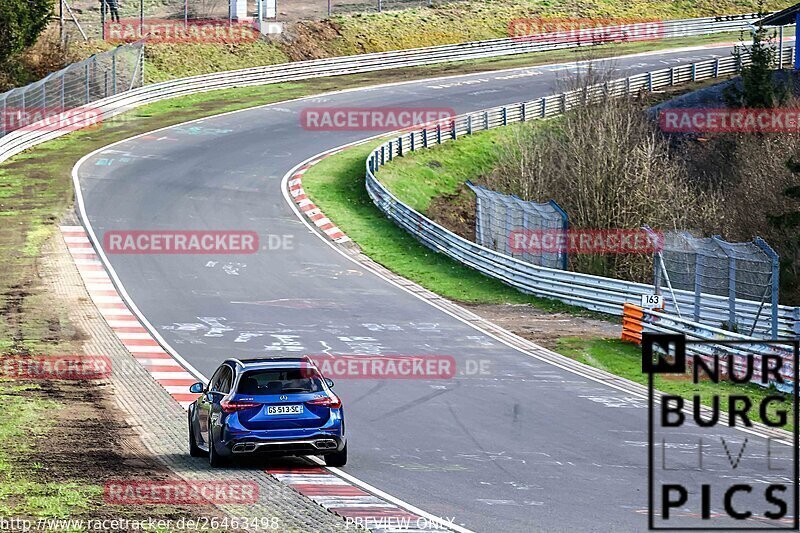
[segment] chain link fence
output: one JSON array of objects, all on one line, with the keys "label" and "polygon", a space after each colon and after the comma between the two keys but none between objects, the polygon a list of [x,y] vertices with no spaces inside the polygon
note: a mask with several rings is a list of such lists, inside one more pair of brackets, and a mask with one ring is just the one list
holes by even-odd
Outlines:
[{"label": "chain link fence", "polygon": [[752,335],[756,325],[755,321],[742,319],[737,312],[737,299],[754,301],[760,304],[757,318],[767,318],[767,306],[771,307],[773,324],[777,323],[779,271],[779,257],[763,239],[757,238],[750,242],[730,243],[716,236],[705,238],[696,237],[687,232],[669,232],[664,235],[664,247],[657,258],[655,274],[656,287],[663,287],[670,291],[683,290],[694,293],[693,320],[698,323],[708,317],[702,317],[703,298],[712,295],[726,297],[728,302],[728,321],[721,325],[727,330]]},{"label": "chain link fence", "polygon": [[41,121],[49,122],[52,118],[54,128],[64,125],[65,121],[75,121],[76,129],[85,125],[78,122],[99,118],[99,113],[90,113],[92,102],[143,86],[143,71],[144,44],[139,42],[120,46],[111,51],[98,54],[53,73],[38,82],[0,94],[0,109],[3,119],[0,125],[0,138],[19,129],[32,127]]},{"label": "chain link fence", "polygon": [[525,239],[525,232],[551,236],[568,230],[568,216],[555,201],[544,203],[525,201],[514,195],[505,195],[468,182],[465,184],[476,194],[476,242],[485,247],[543,267],[562,269],[567,269],[567,254],[565,250],[553,251],[540,247],[533,251],[528,247],[515,246],[515,237],[518,235]]}]

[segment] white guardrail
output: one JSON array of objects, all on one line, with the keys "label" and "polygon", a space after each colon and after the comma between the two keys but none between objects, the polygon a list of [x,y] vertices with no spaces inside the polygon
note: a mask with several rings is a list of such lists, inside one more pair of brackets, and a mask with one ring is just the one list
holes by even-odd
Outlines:
[{"label": "white guardrail", "polygon": [[[375,174],[382,165],[407,152],[454,140],[477,131],[486,130],[518,122],[556,116],[572,108],[608,95],[619,97],[662,88],[685,82],[714,78],[736,72],[739,66],[735,57],[726,57],[666,68],[604,83],[585,90],[577,90],[529,101],[467,114],[409,131],[381,145],[371,154],[366,163],[366,187],[373,201],[387,216],[426,246],[478,271],[527,293],[557,300],[591,310],[622,316],[624,303],[640,304],[641,295],[652,294],[654,286],[621,280],[537,266],[479,245],[461,237],[434,222],[402,202],[376,179]],[[771,333],[771,317],[768,311],[759,312],[760,302],[737,299],[737,316],[742,322],[755,324],[754,334],[768,338]],[[713,328],[728,320],[728,298],[704,294],[699,319]],[[780,306],[778,312],[778,334],[782,337],[795,337],[799,332],[800,308]],[[684,316],[691,316],[694,311],[694,292],[675,291],[678,304]],[[785,65],[793,65],[793,48],[786,47],[781,57]],[[668,296],[666,312],[675,313],[675,307]],[[741,63],[746,64],[749,60],[746,56]]]},{"label": "white guardrail", "polygon": [[[506,38],[429,47],[287,63],[196,76],[149,85],[88,103],[84,106],[99,112],[104,120],[139,106],[166,99],[197,93],[229,88],[269,84],[315,78],[351,74],[452,62],[505,56],[595,45],[595,42],[560,38],[545,43],[538,36],[536,39]],[[746,29],[756,16],[755,13],[717,17],[664,21],[656,38],[696,36]],[[72,131],[68,126],[58,131],[47,125],[38,127],[38,123],[8,134],[0,140],[0,162],[42,142],[56,138]]]}]

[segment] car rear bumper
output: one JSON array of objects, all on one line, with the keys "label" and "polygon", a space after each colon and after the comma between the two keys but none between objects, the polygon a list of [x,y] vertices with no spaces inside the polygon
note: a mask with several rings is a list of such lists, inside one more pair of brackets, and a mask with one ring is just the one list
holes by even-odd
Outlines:
[{"label": "car rear bumper", "polygon": [[232,455],[261,454],[290,455],[323,455],[342,450],[346,441],[337,435],[320,434],[311,438],[295,439],[267,439],[246,438],[228,443],[227,447]]}]

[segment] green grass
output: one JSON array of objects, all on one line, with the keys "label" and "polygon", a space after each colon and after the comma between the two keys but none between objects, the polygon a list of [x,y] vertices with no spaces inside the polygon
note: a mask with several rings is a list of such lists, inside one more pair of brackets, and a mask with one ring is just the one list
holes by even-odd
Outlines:
[{"label": "green grass", "polygon": [[[338,34],[330,43],[322,46],[346,54],[426,46],[468,41],[508,37],[508,23],[514,19],[535,17],[550,18],[634,19],[662,20],[758,11],[758,2],[754,0],[677,0],[590,0],[578,2],[570,0],[494,0],[490,2],[466,1],[437,4],[433,9],[424,7],[383,13],[361,14],[334,17],[332,22]],[[790,0],[767,1],[766,9],[779,9],[793,4]]]},{"label": "green grass", "polygon": [[58,483],[44,481],[45,475],[36,471],[41,465],[32,465],[32,471],[22,471],[15,463],[18,457],[30,453],[34,442],[45,440],[55,411],[63,406],[55,402],[39,398],[27,393],[36,389],[33,385],[22,386],[0,381],[0,404],[13,415],[0,418],[0,440],[3,444],[0,448],[0,516],[17,516],[66,518],[77,510],[87,510],[90,506],[90,500],[103,492],[100,486],[79,485],[75,483]]},{"label": "green grass", "polygon": [[[615,339],[600,339],[590,340],[575,338],[563,338],[558,341],[556,351],[580,362],[606,371],[642,385],[647,385],[647,375],[642,373],[641,360],[642,356],[641,347]],[[781,403],[772,402],[767,410],[770,420],[777,420],[775,414],[779,409],[787,411],[787,422],[782,428],[791,432],[794,427],[792,422],[793,410],[791,395],[787,395],[755,385],[740,385],[722,381],[718,383],[702,380],[695,384],[690,375],[669,376],[655,376],[654,387],[665,393],[679,395],[690,400],[695,394],[699,394],[704,405],[711,405],[711,398],[715,395],[720,397],[720,406],[727,406],[727,397],[733,394],[746,394],[752,401],[756,409],[762,399],[771,394],[776,394],[786,397]],[[759,419],[755,414],[752,419]]]},{"label": "green grass", "polygon": [[497,304],[502,303],[528,303],[545,310],[556,311],[567,311],[585,316],[591,313],[554,301],[526,295],[496,280],[484,276],[477,272],[425,247],[384,216],[371,201],[364,186],[364,160],[377,143],[367,145],[355,147],[330,157],[315,165],[304,174],[303,185],[307,193],[327,216],[361,247],[367,256],[398,274],[440,295],[460,302]]}]

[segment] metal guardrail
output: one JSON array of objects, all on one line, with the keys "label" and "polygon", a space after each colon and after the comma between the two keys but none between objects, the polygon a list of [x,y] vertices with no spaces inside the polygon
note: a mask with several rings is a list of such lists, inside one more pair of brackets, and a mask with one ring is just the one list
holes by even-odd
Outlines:
[{"label": "metal guardrail", "polygon": [[[711,363],[718,357],[724,360],[731,358],[737,375],[744,375],[747,368],[745,364],[748,356],[754,357],[755,363],[754,368],[760,369],[762,356],[777,355],[784,363],[780,373],[785,379],[794,380],[795,376],[791,346],[769,345],[757,342],[757,339],[717,328],[706,326],[668,314],[640,308],[638,310],[642,313],[641,324],[645,332],[675,334],[685,335],[687,340],[704,341],[745,341],[741,344],[731,345],[709,344],[687,344],[687,351],[696,355]],[[792,383],[773,383],[771,384],[783,392],[793,393]],[[754,376],[753,382],[761,385],[761,380]],[[755,371],[760,375],[760,370]]]},{"label": "metal guardrail", "polygon": [[[571,91],[534,100],[467,114],[410,131],[381,145],[371,154],[366,163],[366,188],[374,203],[391,219],[425,245],[489,276],[530,294],[557,300],[591,310],[621,316],[624,303],[639,303],[641,295],[652,294],[654,288],[650,285],[536,266],[479,245],[453,233],[406,205],[390,192],[376,179],[375,174],[382,165],[407,152],[457,139],[461,136],[518,122],[556,116],[574,107],[609,96],[621,96],[663,88],[685,82],[714,78],[737,72],[741,66],[733,56],[666,68],[611,81],[582,90]],[[717,326],[730,318],[727,298],[713,295],[704,295],[698,317],[700,322]],[[754,334],[768,337],[771,331],[770,317],[758,317],[759,302],[737,299],[737,317],[742,321],[756,324]],[[782,336],[794,336],[800,333],[800,308],[780,306],[778,312],[778,333]],[[676,291],[676,298],[682,310],[694,310],[695,294],[687,291]],[[793,65],[793,47],[786,47],[780,57],[785,65]],[[666,310],[674,313],[674,307],[670,302]],[[747,64],[750,58],[744,57],[741,64]]]},{"label": "metal guardrail", "polygon": [[[196,76],[149,85],[90,102],[91,110],[99,112],[103,120],[139,106],[170,98],[228,88],[260,85],[332,76],[362,73],[400,68],[505,56],[595,45],[590,41],[546,42],[533,42],[509,37],[505,38],[429,47],[287,63]],[[745,29],[756,14],[743,14],[721,20],[717,17],[664,21],[664,38],[704,35]],[[49,126],[38,127],[35,123],[19,131],[12,132],[0,139],[0,163],[30,147],[70,132],[69,128],[56,130]]]}]

